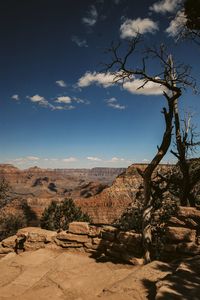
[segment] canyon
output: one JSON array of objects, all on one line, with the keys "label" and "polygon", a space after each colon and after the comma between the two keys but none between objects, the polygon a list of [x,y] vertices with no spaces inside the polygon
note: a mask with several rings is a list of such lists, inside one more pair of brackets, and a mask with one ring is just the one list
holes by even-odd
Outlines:
[{"label": "canyon", "polygon": [[[142,178],[137,169],[143,170],[148,165],[144,164],[134,164],[126,168],[105,168],[83,169],[41,169],[37,167],[30,168],[26,170],[21,170],[11,165],[1,165],[0,167],[0,177],[5,179],[8,183],[10,187],[8,198],[9,200],[7,204],[3,209],[11,213],[22,212],[22,204],[26,204],[35,215],[36,217],[29,225],[34,226],[38,225],[39,220],[45,208],[48,207],[52,200],[59,202],[67,198],[72,198],[77,205],[86,213],[91,217],[94,223],[108,224],[112,223],[119,218],[127,207],[136,201],[136,196],[142,185]],[[163,164],[156,169],[155,176],[157,172],[165,172],[173,167],[173,165]]]}]

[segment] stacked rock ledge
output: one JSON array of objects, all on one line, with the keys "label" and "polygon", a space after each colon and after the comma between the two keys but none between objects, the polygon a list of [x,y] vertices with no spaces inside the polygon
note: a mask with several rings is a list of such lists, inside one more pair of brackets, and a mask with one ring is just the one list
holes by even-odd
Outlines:
[{"label": "stacked rock ledge", "polygon": [[[128,231],[122,231],[113,226],[103,225],[96,225],[85,222],[71,222],[67,231],[55,232],[35,227],[31,227],[20,229],[15,236],[10,237],[4,240],[0,244],[0,257],[5,255],[10,252],[16,252],[34,250],[45,247],[74,251],[79,251],[88,253],[97,258],[108,258],[112,260],[134,264],[138,262],[138,259],[142,257],[142,235],[132,230]],[[161,252],[160,259],[169,260],[182,256],[190,256],[200,254],[200,236],[199,232],[200,226],[200,211],[194,208],[186,207],[180,207],[176,215],[170,218],[168,224],[166,224],[164,237],[165,241],[164,246]]]}]

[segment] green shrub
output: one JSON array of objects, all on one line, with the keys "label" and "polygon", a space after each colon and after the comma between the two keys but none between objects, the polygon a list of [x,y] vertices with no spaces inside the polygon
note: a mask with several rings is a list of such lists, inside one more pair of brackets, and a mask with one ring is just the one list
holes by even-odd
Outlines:
[{"label": "green shrub", "polygon": [[83,213],[79,207],[76,207],[72,199],[67,199],[60,203],[56,203],[55,201],[52,201],[48,208],[45,209],[42,215],[40,222],[42,228],[50,230],[58,230],[60,229],[67,230],[68,228],[69,223],[75,221],[80,221],[91,222],[91,221],[90,217],[86,214]]},{"label": "green shrub", "polygon": [[10,236],[15,235],[18,230],[19,229],[27,226],[26,220],[24,216],[21,214],[9,214],[7,215],[3,214],[0,218],[0,240],[2,240]]}]

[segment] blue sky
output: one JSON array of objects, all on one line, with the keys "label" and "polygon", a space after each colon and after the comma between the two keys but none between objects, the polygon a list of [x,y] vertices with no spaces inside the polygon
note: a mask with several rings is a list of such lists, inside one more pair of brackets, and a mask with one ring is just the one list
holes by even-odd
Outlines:
[{"label": "blue sky", "polygon": [[[112,76],[103,74],[101,62],[109,62],[110,58],[105,52],[112,41],[120,41],[125,42],[135,35],[136,29],[141,32],[145,45],[150,46],[165,43],[175,58],[192,66],[192,75],[196,78],[198,86],[200,82],[199,72],[200,64],[199,58],[200,47],[189,41],[176,43],[178,18],[181,13],[179,5],[182,0],[142,0],[138,1],[128,0],[98,0],[94,1],[84,0],[44,0],[26,1],[9,0],[0,2],[0,39],[1,43],[0,54],[0,124],[1,128],[0,135],[1,144],[0,153],[0,163],[11,163],[21,168],[25,168],[36,165],[41,167],[60,168],[89,168],[97,166],[120,167],[125,167],[134,162],[146,162],[152,158],[161,139],[164,126],[163,117],[160,111],[165,103],[160,86],[151,86],[144,90],[137,90],[140,82],[126,84],[123,88],[112,84]],[[187,91],[180,100],[180,112],[191,110],[194,114],[194,122],[200,132],[199,114],[200,110],[199,95],[194,95],[191,91]],[[140,65],[141,52],[137,52],[135,59],[136,64]],[[165,162],[172,162],[175,158],[169,154],[165,157]],[[152,62],[149,71],[152,75],[157,66]]]}]

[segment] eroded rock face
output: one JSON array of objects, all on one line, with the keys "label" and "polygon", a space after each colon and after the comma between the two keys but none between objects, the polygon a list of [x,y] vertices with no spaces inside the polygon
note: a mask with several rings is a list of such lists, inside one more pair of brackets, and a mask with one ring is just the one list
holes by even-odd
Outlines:
[{"label": "eroded rock face", "polygon": [[[110,224],[118,219],[122,214],[128,206],[136,201],[136,195],[142,183],[142,178],[137,169],[143,170],[146,168],[147,164],[134,164],[129,167],[120,175],[116,178],[111,186],[105,189],[101,193],[86,199],[79,199],[75,200],[75,203],[80,206],[83,211],[87,213],[91,216],[94,223],[106,224]],[[155,170],[161,172],[171,169],[173,167],[170,165],[161,165]]]},{"label": "eroded rock face", "polygon": [[28,223],[31,226],[35,226],[39,225],[39,220],[45,208],[48,207],[52,200],[59,202],[67,198],[77,199],[78,198],[87,198],[101,192],[106,187],[111,184],[115,177],[126,169],[120,168],[105,168],[83,169],[43,169],[36,167],[30,168],[26,170],[21,170],[9,164],[0,164],[0,179],[5,178],[8,182],[11,188],[8,199],[8,204],[2,209],[7,213],[18,214],[16,213],[24,214],[23,204],[25,203],[30,208],[29,213],[35,214],[35,219]]}]

